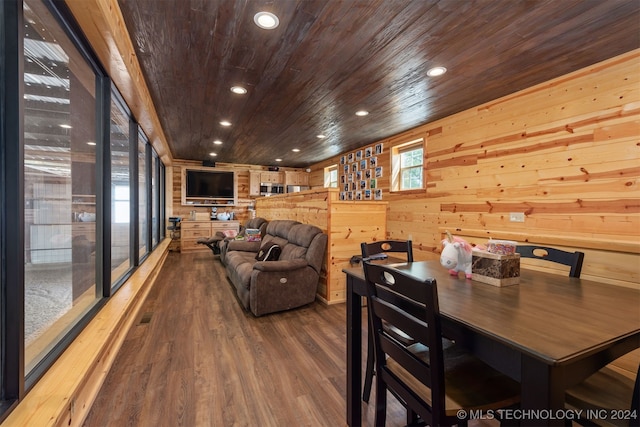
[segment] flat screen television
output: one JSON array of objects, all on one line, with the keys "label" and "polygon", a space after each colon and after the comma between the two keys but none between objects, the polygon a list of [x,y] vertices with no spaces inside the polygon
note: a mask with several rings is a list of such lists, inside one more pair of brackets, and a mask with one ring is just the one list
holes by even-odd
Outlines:
[{"label": "flat screen television", "polygon": [[185,172],[185,194],[186,198],[206,199],[231,201],[235,201],[235,173],[232,171],[216,171],[188,169]]}]

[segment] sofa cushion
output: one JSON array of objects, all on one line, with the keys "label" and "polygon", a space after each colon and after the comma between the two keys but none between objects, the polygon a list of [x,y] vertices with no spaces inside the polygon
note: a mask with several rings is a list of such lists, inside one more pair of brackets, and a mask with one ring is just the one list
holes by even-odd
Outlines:
[{"label": "sofa cushion", "polygon": [[255,258],[258,261],[275,261],[279,259],[281,252],[281,248],[277,243],[266,242],[260,249],[258,253]]}]

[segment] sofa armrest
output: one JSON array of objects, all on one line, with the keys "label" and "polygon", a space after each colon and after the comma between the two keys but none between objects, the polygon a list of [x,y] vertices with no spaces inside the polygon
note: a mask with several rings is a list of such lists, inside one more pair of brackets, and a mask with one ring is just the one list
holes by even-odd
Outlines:
[{"label": "sofa armrest", "polygon": [[238,251],[253,252],[257,253],[260,249],[261,243],[260,241],[233,240],[232,240],[228,240],[226,251]]},{"label": "sofa armrest", "polygon": [[267,272],[281,272],[294,270],[306,267],[308,266],[308,262],[304,259],[295,259],[293,260],[262,261],[256,262],[253,266],[254,270],[257,270]]}]

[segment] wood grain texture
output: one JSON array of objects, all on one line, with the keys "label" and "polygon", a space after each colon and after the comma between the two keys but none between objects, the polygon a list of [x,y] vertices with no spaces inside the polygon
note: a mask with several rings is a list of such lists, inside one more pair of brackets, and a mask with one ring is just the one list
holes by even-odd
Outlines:
[{"label": "wood grain texture", "polygon": [[[640,49],[614,58],[383,140],[385,152],[377,161],[386,171],[391,169],[390,147],[419,138],[426,140],[425,161],[426,187],[423,191],[390,192],[388,179],[379,179],[388,205],[387,238],[407,239],[410,235],[414,243],[414,256],[418,261],[439,257],[443,229],[471,237],[477,243],[485,243],[488,238],[544,243],[586,253],[582,275],[617,285],[639,287],[640,278],[637,266],[640,260],[640,104]],[[320,185],[318,171],[339,161],[339,155],[311,167],[311,185]],[[509,222],[509,212],[524,212],[525,223]]]},{"label": "wood grain texture", "polygon": [[[640,8],[634,1],[588,2],[577,0],[528,2],[494,1],[489,3],[428,1],[272,0],[185,0],[181,1],[135,0],[110,0],[110,6],[119,8],[125,25],[147,84],[176,159],[206,159],[212,138],[223,140],[218,159],[224,162],[270,164],[280,157],[287,166],[302,167],[355,148],[504,96],[639,47],[638,26]],[[272,31],[259,30],[253,23],[253,15],[263,8],[279,15],[280,26]],[[426,71],[434,65],[446,66],[450,72],[439,78],[429,78]],[[228,88],[241,83],[249,90],[245,96],[234,95]],[[355,117],[354,112],[363,107],[372,113],[366,118]],[[218,122],[229,119],[234,126],[221,129]],[[328,138],[317,144],[317,133],[324,133]]]},{"label": "wood grain texture", "polygon": [[[343,305],[325,305],[317,302],[299,309],[257,318],[242,309],[220,263],[207,255],[170,253],[161,273],[140,313],[152,313],[150,322],[133,324],[101,390],[83,425],[87,427],[134,426],[141,427],[212,426],[345,426],[346,316]],[[387,427],[404,426],[406,420],[404,410],[390,394]],[[366,426],[373,426],[373,405],[363,405]],[[487,421],[470,423],[473,427],[498,425]],[[366,338],[366,312],[362,318],[363,333]]]}]

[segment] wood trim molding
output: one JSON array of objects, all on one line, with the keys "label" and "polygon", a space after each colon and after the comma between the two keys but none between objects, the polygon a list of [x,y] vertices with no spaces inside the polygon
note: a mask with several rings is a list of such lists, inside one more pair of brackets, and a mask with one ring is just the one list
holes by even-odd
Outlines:
[{"label": "wood trim molding", "polygon": [[524,243],[524,242],[556,246],[575,247],[576,249],[583,248],[640,254],[640,242],[623,241],[611,239],[578,237],[567,235],[533,235],[523,232],[507,232],[496,230],[470,229],[464,228],[439,227],[438,229],[443,236],[448,229],[454,234],[484,238],[489,239],[490,237],[500,239],[512,240]]},{"label": "wood trim molding", "polygon": [[166,237],[145,261],[110,299],[74,341],[4,421],[2,426],[81,426],[97,395],[131,326],[134,322],[165,261],[171,239]]},{"label": "wood trim molding", "polygon": [[154,105],[121,12],[117,0],[64,0],[84,33],[92,48],[105,68],[155,149],[165,166],[171,165],[173,160],[169,146]]}]

